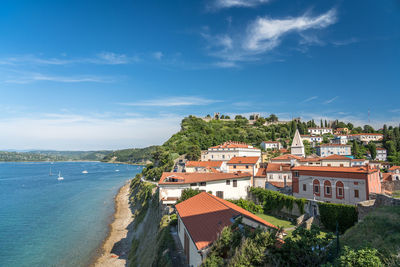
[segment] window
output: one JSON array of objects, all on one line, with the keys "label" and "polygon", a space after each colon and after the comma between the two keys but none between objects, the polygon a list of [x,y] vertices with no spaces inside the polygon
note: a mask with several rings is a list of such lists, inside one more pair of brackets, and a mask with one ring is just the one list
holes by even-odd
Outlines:
[{"label": "window", "polygon": [[233,165],[233,168],[236,169],[236,165]]},{"label": "window", "polygon": [[223,199],[223,191],[217,191],[216,194],[216,196]]},{"label": "window", "polygon": [[299,177],[299,172],[297,171],[295,171],[294,174],[295,177]]},{"label": "window", "polygon": [[314,195],[320,196],[320,184],[319,180],[314,180],[313,183],[313,191]]},{"label": "window", "polygon": [[339,182],[336,182],[336,198],[339,199],[343,199],[344,197],[344,185],[341,181],[337,181]]},{"label": "window", "polygon": [[246,169],[250,168],[248,167],[250,166],[246,165]]},{"label": "window", "polygon": [[306,184],[303,184],[303,191],[306,191]]},{"label": "window", "polygon": [[343,164],[340,164],[340,167],[343,167]]},{"label": "window", "polygon": [[331,167],[331,164],[327,164],[328,167]]},{"label": "window", "polygon": [[359,190],[355,189],[357,190],[354,190],[354,196],[355,198],[359,198]]},{"label": "window", "polygon": [[314,185],[314,189],[315,193],[319,194],[319,185]]},{"label": "window", "polygon": [[200,182],[200,186],[206,186],[206,182]]},{"label": "window", "polygon": [[191,183],[190,186],[197,186],[197,183]]},{"label": "window", "polygon": [[230,180],[226,180],[226,185],[230,185]]},{"label": "window", "polygon": [[324,184],[324,193],[325,197],[331,197],[331,185],[330,181],[325,181]]},{"label": "window", "polygon": [[343,196],[343,188],[338,188],[338,196]]},{"label": "window", "polygon": [[222,155],[222,158],[225,159],[225,155]]},{"label": "window", "polygon": [[237,187],[237,180],[233,180],[233,187]]}]

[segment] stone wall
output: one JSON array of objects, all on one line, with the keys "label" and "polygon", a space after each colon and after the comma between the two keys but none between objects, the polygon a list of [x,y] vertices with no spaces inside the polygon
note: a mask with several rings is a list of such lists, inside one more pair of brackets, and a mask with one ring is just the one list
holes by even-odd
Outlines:
[{"label": "stone wall", "polygon": [[400,190],[400,181],[386,181],[382,182],[382,190],[385,191],[391,192],[398,191]]},{"label": "stone wall", "polygon": [[359,221],[363,219],[368,213],[377,208],[385,206],[400,206],[400,199],[391,197],[383,194],[370,194],[370,200],[364,201],[357,204],[358,215],[358,219]]}]

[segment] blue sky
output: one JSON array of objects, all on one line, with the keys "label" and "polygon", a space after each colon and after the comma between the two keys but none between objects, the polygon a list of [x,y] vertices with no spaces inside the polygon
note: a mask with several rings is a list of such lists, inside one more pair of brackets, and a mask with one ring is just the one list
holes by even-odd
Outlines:
[{"label": "blue sky", "polygon": [[398,1],[295,1],[273,0],[131,1],[74,1],[13,1],[2,1],[0,12],[0,149],[112,149],[160,144],[179,129],[179,122],[185,116],[191,114],[202,116],[218,111],[225,114],[275,113],[284,120],[299,116],[305,119],[340,119],[362,125],[368,122],[368,110],[370,110],[370,125],[380,126],[384,123],[396,125],[400,122],[400,5]]}]

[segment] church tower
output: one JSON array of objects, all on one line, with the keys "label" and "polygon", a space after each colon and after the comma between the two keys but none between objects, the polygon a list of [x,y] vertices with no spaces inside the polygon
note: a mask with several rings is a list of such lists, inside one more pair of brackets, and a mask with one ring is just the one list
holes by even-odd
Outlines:
[{"label": "church tower", "polygon": [[305,152],[304,145],[303,143],[299,132],[297,128],[296,130],[291,147],[291,154],[294,155],[298,156],[305,157]]}]

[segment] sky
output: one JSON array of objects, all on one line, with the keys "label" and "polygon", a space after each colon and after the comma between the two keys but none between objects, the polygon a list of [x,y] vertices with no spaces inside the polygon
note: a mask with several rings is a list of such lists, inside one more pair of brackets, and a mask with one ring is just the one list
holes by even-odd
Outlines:
[{"label": "sky", "polygon": [[201,116],[218,112],[230,115],[259,113],[266,116],[273,113],[283,120],[300,117],[304,120],[337,119],[357,125],[369,124],[379,128],[384,124],[399,125],[400,118],[400,2],[395,0],[381,1],[296,1],[274,0],[208,0],[188,1],[78,0],[59,1],[3,0],[0,9],[0,149],[43,149],[78,150],[117,149],[161,144],[180,129],[180,120],[190,114]]}]

